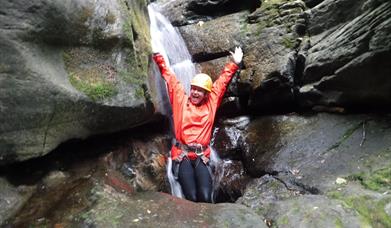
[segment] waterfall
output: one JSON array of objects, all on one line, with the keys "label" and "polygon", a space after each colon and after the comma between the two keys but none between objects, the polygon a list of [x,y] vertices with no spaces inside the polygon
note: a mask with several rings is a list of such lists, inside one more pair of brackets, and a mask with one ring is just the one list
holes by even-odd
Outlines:
[{"label": "waterfall", "polygon": [[[167,64],[175,74],[177,78],[182,84],[187,94],[190,94],[190,82],[192,78],[196,73],[195,66],[191,60],[191,56],[183,39],[177,29],[173,27],[171,23],[159,12],[156,3],[152,3],[148,5],[148,10],[150,21],[151,44],[154,50],[155,50],[162,54]],[[167,116],[171,116],[171,110],[164,81],[161,77],[157,67],[154,68],[154,79],[161,85],[159,89],[160,94],[158,98],[160,102],[160,111]],[[184,199],[180,185],[174,178],[172,172],[172,161],[169,157],[167,165],[167,176],[169,180],[171,188],[171,194]],[[211,154],[211,163],[216,166],[220,161],[219,157],[212,147]]]},{"label": "waterfall", "polygon": [[[178,79],[184,87],[187,94],[189,94],[190,90],[190,82],[192,78],[196,73],[195,67],[191,60],[191,56],[189,52],[183,39],[178,31],[172,25],[162,14],[158,12],[156,5],[153,3],[148,6],[148,11],[151,23],[150,28],[152,47],[164,56],[167,64],[174,72]],[[160,79],[160,75],[156,76]]]}]

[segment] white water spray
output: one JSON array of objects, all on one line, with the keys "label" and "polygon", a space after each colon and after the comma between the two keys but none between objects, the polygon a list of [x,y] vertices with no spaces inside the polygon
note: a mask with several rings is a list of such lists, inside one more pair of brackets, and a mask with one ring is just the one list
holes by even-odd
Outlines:
[{"label": "white water spray", "polygon": [[[177,29],[173,27],[171,23],[160,13],[159,13],[155,4],[150,4],[148,7],[148,11],[150,19],[151,44],[154,50],[162,54],[164,57],[168,66],[172,69],[175,74],[177,78],[182,84],[185,89],[186,93],[189,94],[190,88],[190,82],[192,78],[196,73],[195,67],[191,60],[191,56],[189,52],[183,39]],[[157,76],[160,78],[160,75]]]}]

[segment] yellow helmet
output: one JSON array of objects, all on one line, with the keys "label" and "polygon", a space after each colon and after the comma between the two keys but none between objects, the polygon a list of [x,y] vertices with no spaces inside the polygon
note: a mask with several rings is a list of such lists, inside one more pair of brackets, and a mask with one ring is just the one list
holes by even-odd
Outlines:
[{"label": "yellow helmet", "polygon": [[192,80],[191,83],[192,86],[196,86],[204,89],[209,92],[211,92],[212,86],[212,80],[210,76],[206,74],[202,73],[195,75]]}]

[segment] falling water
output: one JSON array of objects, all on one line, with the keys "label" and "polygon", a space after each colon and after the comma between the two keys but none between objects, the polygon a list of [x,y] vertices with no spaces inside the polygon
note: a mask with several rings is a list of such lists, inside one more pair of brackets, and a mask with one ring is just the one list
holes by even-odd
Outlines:
[{"label": "falling water", "polygon": [[[190,89],[190,82],[192,78],[196,72],[195,67],[191,60],[191,56],[189,52],[183,39],[180,34],[162,14],[158,12],[156,4],[151,4],[148,6],[148,10],[151,23],[150,27],[151,37],[152,46],[154,50],[162,54],[164,57],[168,66],[173,70],[178,80],[181,82],[185,89],[186,93],[189,93]],[[160,79],[160,74],[156,76]]]}]

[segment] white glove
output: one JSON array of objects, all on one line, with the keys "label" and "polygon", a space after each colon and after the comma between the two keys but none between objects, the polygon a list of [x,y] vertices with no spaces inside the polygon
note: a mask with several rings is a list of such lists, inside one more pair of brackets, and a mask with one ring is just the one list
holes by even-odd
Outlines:
[{"label": "white glove", "polygon": [[232,57],[234,62],[238,65],[241,63],[243,57],[243,53],[241,48],[239,47],[235,47],[235,53],[234,53],[230,51]]}]

